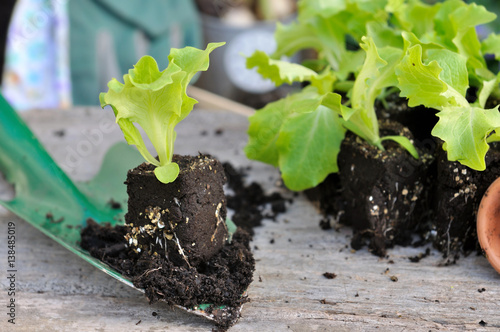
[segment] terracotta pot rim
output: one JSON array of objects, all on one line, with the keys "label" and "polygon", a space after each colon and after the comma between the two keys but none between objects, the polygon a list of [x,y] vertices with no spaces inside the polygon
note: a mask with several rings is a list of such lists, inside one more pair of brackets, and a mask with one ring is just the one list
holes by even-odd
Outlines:
[{"label": "terracotta pot rim", "polygon": [[496,271],[500,274],[500,176],[491,184],[483,196],[477,214],[477,234],[480,246],[489,262]]}]

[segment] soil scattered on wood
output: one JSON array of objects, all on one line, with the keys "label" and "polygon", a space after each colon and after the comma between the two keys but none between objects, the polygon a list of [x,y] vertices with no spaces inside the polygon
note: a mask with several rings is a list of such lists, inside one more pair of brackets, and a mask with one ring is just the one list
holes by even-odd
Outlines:
[{"label": "soil scattered on wood", "polygon": [[118,202],[113,199],[111,199],[108,201],[108,205],[112,208],[111,209],[117,210],[122,208],[122,207],[121,203]]},{"label": "soil scattered on wood", "polygon": [[[343,142],[338,158],[338,163],[341,186],[343,190],[341,195],[344,202],[344,212],[340,220],[353,226],[354,232],[351,245],[356,251],[368,243],[371,252],[381,257],[386,256],[386,249],[396,244],[401,245],[410,245],[412,241],[412,234],[427,216],[428,206],[427,188],[428,171],[433,161],[433,157],[419,150],[419,159],[415,159],[399,145],[391,143],[384,147],[387,149],[383,151],[351,134],[347,134]],[[380,125],[382,136],[395,135],[402,135],[411,140],[413,137],[409,130],[396,122],[382,121]]]},{"label": "soil scattered on wood", "polygon": [[[321,210],[325,217],[319,224],[322,229],[330,229],[330,218],[354,227],[354,235],[350,245],[355,249],[359,249],[368,244],[371,252],[382,257],[386,254],[386,249],[396,245],[422,246],[430,242],[442,253],[445,260],[441,265],[446,266],[455,264],[459,257],[475,251],[481,253],[477,240],[475,220],[478,207],[484,193],[493,180],[500,176],[500,143],[491,143],[486,159],[486,171],[475,171],[457,162],[448,161],[447,155],[442,146],[442,142],[431,135],[432,129],[437,122],[436,111],[419,106],[414,108],[408,107],[405,99],[394,94],[375,104],[378,118],[396,121],[408,128],[412,135],[415,147],[428,159],[420,176],[414,176],[420,166],[410,160],[399,160],[395,164],[402,169],[405,180],[412,177],[416,179],[405,185],[402,181],[391,180],[387,173],[375,174],[374,167],[366,166],[366,161],[354,160],[342,161],[349,152],[346,147],[350,140],[355,142],[360,140],[348,134],[343,144],[339,158],[339,168],[344,177],[332,173],[318,186],[305,192],[307,197]],[[352,203],[360,200],[369,200],[376,209],[363,214],[363,203]],[[363,172],[371,177],[353,190],[349,190],[353,182],[362,183]],[[409,208],[393,206],[392,202],[399,204],[405,199],[409,199]],[[408,258],[416,263],[428,255],[423,254]],[[489,107],[493,108],[498,104],[498,100],[488,100]],[[388,211],[389,221],[382,212],[385,207]],[[399,186],[399,193],[391,191],[392,187]],[[409,166],[413,173],[405,171],[404,166]],[[412,240],[414,235],[419,235],[420,239],[416,241]],[[475,101],[475,91],[471,91],[471,95]],[[370,147],[362,148],[362,151],[370,151]],[[369,171],[360,170],[360,165]],[[369,156],[372,160],[380,156]],[[377,183],[372,187],[370,180]]]},{"label": "soil scattered on wood", "polygon": [[59,129],[61,130],[57,130],[53,131],[54,136],[59,137],[64,137],[66,133],[64,129]]},{"label": "soil scattered on wood", "polygon": [[[251,237],[241,226],[233,235],[231,242],[227,242],[210,259],[190,260],[191,264],[184,264],[170,255],[160,255],[156,244],[152,243],[154,250],[148,250],[139,243],[145,239],[137,239],[137,245],[130,236],[136,227],[140,231],[141,213],[132,209],[132,213],[129,205],[128,217],[133,216],[135,226],[130,220],[123,226],[100,225],[90,219],[86,228],[81,231],[81,247],[86,250],[93,256],[108,264],[133,282],[134,286],[145,290],[145,294],[150,302],[164,301],[171,305],[178,305],[191,309],[204,304],[211,304],[203,310],[214,319],[218,329],[225,330],[235,322],[240,315],[241,305],[249,300],[244,294],[251,282],[255,264],[249,245]],[[243,172],[236,172],[233,167],[227,177],[231,180],[230,186],[235,193],[230,199],[235,211],[236,219],[249,230],[264,217],[261,212],[262,205],[271,202],[278,202],[279,207],[271,210],[281,213],[283,204],[279,202],[282,196],[272,195],[264,195],[261,187],[255,183],[248,186],[243,185]],[[164,202],[158,195],[151,195],[155,205],[164,204],[170,205],[161,209],[167,213],[155,219],[157,228],[164,218],[173,218],[172,211],[181,210],[178,214],[184,216],[184,207],[189,205],[187,200],[194,195],[177,195],[173,202]],[[215,215],[225,218],[225,205],[223,207]],[[208,190],[213,195],[216,187],[212,185]],[[246,208],[252,210],[250,215],[243,213]],[[208,168],[220,167],[220,173],[224,173],[220,164]],[[201,181],[195,176],[194,185]],[[193,216],[187,224],[197,219]],[[182,162],[178,161],[181,168],[185,166]],[[157,192],[162,191],[156,187]],[[133,195],[138,195],[136,190]],[[142,192],[146,188],[140,188]]]},{"label": "soil scattered on wood", "polygon": [[408,258],[410,261],[411,262],[416,263],[420,262],[420,260],[429,256],[430,254],[430,248],[427,248],[424,253],[421,253],[415,256],[408,257]]},{"label": "soil scattered on wood", "polygon": [[333,279],[337,277],[337,274],[328,272],[326,272],[322,275],[326,278],[329,279]]},{"label": "soil scattered on wood", "polygon": [[[201,304],[212,304],[206,311],[212,315],[218,327],[222,329],[228,328],[239,316],[239,306],[248,301],[247,297],[242,295],[251,282],[255,262],[249,248],[250,237],[245,231],[239,230],[233,235],[231,244],[226,244],[220,252],[211,259],[197,267],[179,267],[164,257],[159,256],[153,257],[146,251],[138,254],[131,249],[126,247],[125,238],[127,227],[121,226],[99,225],[89,218],[87,227],[82,230],[81,246],[94,257],[108,264],[126,277],[131,279],[135,287],[144,289],[148,300],[152,303],[162,300],[171,305],[179,305],[189,308],[194,308]],[[218,306],[227,306],[223,310]]]},{"label": "soil scattered on wood", "polygon": [[[226,174],[228,187],[235,193],[231,195],[226,195],[227,199],[227,207],[233,211],[232,221],[239,227],[245,230],[253,236],[254,232],[253,228],[261,226],[264,218],[275,220],[278,215],[287,211],[286,202],[292,201],[286,199],[279,193],[273,193],[267,196],[259,183],[253,182],[248,185],[245,184],[246,171],[242,169],[237,170],[232,164],[225,162],[223,166]],[[264,212],[266,207],[270,207],[268,213]]]}]

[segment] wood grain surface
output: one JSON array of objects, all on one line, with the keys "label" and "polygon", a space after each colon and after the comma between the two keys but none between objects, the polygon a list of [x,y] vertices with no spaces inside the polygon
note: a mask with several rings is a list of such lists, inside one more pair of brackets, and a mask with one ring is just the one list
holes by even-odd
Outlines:
[{"label": "wood grain surface", "polygon": [[[240,320],[229,331],[497,331],[500,327],[500,278],[483,257],[473,255],[460,259],[456,265],[441,268],[442,257],[436,250],[416,264],[407,258],[424,252],[426,248],[396,248],[389,251],[389,258],[379,259],[364,249],[353,253],[349,247],[351,231],[348,227],[323,232],[318,226],[321,216],[304,197],[299,196],[276,221],[267,220],[256,232],[252,246],[257,261],[254,281],[247,292],[252,301],[244,306]],[[211,331],[213,323],[163,304],[149,305],[144,295],[106,275],[55,243],[24,221],[2,209],[0,215],[0,277],[1,290],[0,331]],[[22,115],[54,158],[71,177],[78,180],[89,179],[97,172],[105,152],[114,143],[123,139],[118,126],[113,124],[112,112],[95,108],[77,108],[69,112],[55,111],[33,111]],[[266,165],[246,160],[242,150],[246,140],[247,119],[243,116],[226,112],[195,110],[179,127],[175,153],[188,154],[207,152],[238,167],[250,166],[248,181],[258,181],[268,192],[279,191],[291,198],[290,193],[275,185],[279,179],[278,171]],[[15,327],[7,323],[7,252],[6,239],[8,221],[16,224],[17,291],[16,295],[17,313]],[[337,277],[329,280],[322,275],[326,272],[335,273]]]}]

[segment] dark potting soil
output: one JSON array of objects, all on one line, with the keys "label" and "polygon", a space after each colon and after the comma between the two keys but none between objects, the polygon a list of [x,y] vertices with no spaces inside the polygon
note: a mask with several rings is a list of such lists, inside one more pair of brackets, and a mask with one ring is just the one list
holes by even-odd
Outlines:
[{"label": "dark potting soil", "polygon": [[325,180],[315,187],[304,191],[304,193],[309,200],[324,214],[325,218],[321,224],[320,222],[320,227],[325,230],[331,229],[331,226],[329,216],[337,216],[345,210],[345,202],[342,196],[342,189],[339,174],[337,173],[333,173],[328,175]]},{"label": "dark potting soil", "polygon": [[[81,231],[81,246],[94,257],[106,263],[131,280],[135,287],[144,289],[147,298],[152,303],[162,300],[171,305],[180,305],[187,308],[193,308],[201,304],[209,303],[213,305],[205,311],[213,314],[216,324],[222,329],[229,327],[240,316],[239,307],[249,299],[243,294],[251,282],[255,263],[249,248],[250,236],[244,230],[239,230],[233,235],[232,242],[225,245],[222,250],[209,260],[196,267],[178,266],[163,256],[151,255],[146,251],[139,253],[126,245],[125,236],[128,231],[128,226],[119,226],[99,225],[92,220],[88,220],[88,226]],[[227,306],[221,310],[219,306]]]},{"label": "dark potting soil", "polygon": [[[354,234],[350,245],[356,250],[368,244],[370,251],[376,255],[381,256],[386,256],[386,249],[396,245],[410,245],[412,241],[412,235],[417,229],[428,218],[429,206],[428,190],[429,172],[432,168],[434,157],[419,150],[420,159],[414,159],[408,152],[398,145],[390,141],[384,146],[386,150],[382,151],[352,134],[348,133],[342,145],[338,159],[341,193],[341,201],[343,205],[343,212],[340,216],[340,221],[353,226]],[[381,136],[400,135],[413,139],[412,133],[398,122],[380,121]]]},{"label": "dark potting soil", "polygon": [[[500,174],[500,149],[497,143],[493,143],[486,157],[487,171],[475,171],[457,162],[450,162],[439,141],[431,136],[431,131],[438,119],[435,115],[437,111],[420,107],[410,108],[402,97],[394,94],[389,96],[384,103],[376,101],[377,116],[381,119],[389,119],[397,121],[408,127],[414,135],[414,144],[428,155],[434,156],[435,162],[430,164],[424,172],[427,181],[421,181],[424,186],[422,197],[418,199],[415,208],[421,203],[423,213],[416,216],[419,221],[409,221],[407,234],[400,234],[396,238],[404,240],[397,244],[410,244],[410,236],[415,231],[422,236],[420,240],[411,244],[415,246],[426,244],[432,240],[434,245],[448,260],[444,265],[453,264],[459,256],[480,249],[477,241],[475,219],[480,200],[488,187]],[[306,191],[306,195],[318,206],[325,215],[325,220],[319,225],[324,229],[329,229],[330,215],[345,224],[353,224],[356,232],[351,245],[355,248],[361,248],[366,242],[368,236],[373,253],[381,255],[385,252],[374,248],[384,248],[392,245],[386,238],[376,237],[374,223],[368,223],[360,227],[355,226],[364,218],[349,216],[346,212],[353,199],[348,200],[344,186],[350,184],[342,183],[338,174],[331,174],[316,188]],[[489,99],[485,108],[492,108],[499,104],[499,100]],[[366,167],[366,173],[375,179],[381,175]],[[476,97],[475,91],[469,89],[467,98],[472,102]],[[362,171],[355,175],[348,172],[350,181],[364,175]],[[358,188],[366,193],[368,187]],[[346,141],[355,140],[348,135]],[[366,229],[364,236],[359,230]],[[417,224],[417,229],[412,229],[413,224]],[[415,215],[414,211],[410,214]]]},{"label": "dark potting soil", "polygon": [[500,174],[500,151],[497,144],[492,144],[486,156],[486,171],[475,171],[457,162],[448,162],[446,152],[439,146],[437,161],[437,181],[435,207],[436,214],[434,222],[436,229],[436,238],[434,244],[451,262],[461,253],[466,254],[476,250],[480,250],[477,240],[476,225],[476,213],[483,195],[489,186]]},{"label": "dark potting soil", "polygon": [[[262,221],[265,217],[274,220],[280,214],[287,211],[286,202],[291,200],[286,199],[279,193],[274,193],[267,195],[259,184],[255,182],[246,185],[244,181],[246,174],[244,169],[237,170],[232,164],[227,162],[223,164],[227,180],[227,186],[235,193],[232,195],[227,195],[227,207],[235,212],[231,219],[238,226],[245,230],[252,235],[254,234],[254,228],[262,225]],[[265,214],[266,207],[270,207],[270,211]]]},{"label": "dark potting soil", "polygon": [[[375,106],[381,127],[381,136],[402,134],[412,140],[420,155],[420,159],[416,160],[406,151],[394,142],[386,141],[384,153],[348,132],[338,157],[339,173],[330,175],[318,186],[305,192],[306,196],[321,210],[325,217],[320,224],[321,229],[331,229],[331,217],[343,224],[351,225],[355,231],[350,245],[357,250],[368,244],[370,251],[379,256],[385,256],[387,248],[397,245],[420,245],[428,243],[433,213],[432,196],[436,171],[435,154],[438,145],[430,133],[437,120],[436,111],[419,106],[413,108],[408,106],[405,99],[396,94],[391,94],[383,102],[377,101]],[[420,235],[420,240],[413,243],[415,234]]]},{"label": "dark potting soil", "polygon": [[208,155],[190,156],[182,156],[174,155],[173,159],[179,166],[179,175],[174,182],[166,184],[159,182],[154,174],[154,166],[148,163],[144,163],[129,171],[127,175],[128,211],[125,217],[126,224],[131,228],[125,239],[139,251],[148,251],[166,256],[178,265],[186,264],[196,266],[199,262],[206,261],[223,247],[227,237],[226,216],[226,198],[222,187],[226,181],[224,170],[220,162]]},{"label": "dark potting soil", "polygon": [[410,130],[414,138],[415,145],[419,147],[431,145],[435,147],[434,139],[431,134],[431,132],[438,120],[436,115],[437,111],[423,106],[411,107],[408,106],[406,98],[400,97],[399,94],[394,93],[387,96],[383,103],[381,100],[377,100],[375,105],[378,119],[387,119],[398,122]]},{"label": "dark potting soil", "polygon": [[[206,303],[212,304],[206,311],[213,316],[218,327],[224,329],[234,323],[239,316],[239,307],[248,300],[243,294],[251,282],[255,263],[249,247],[250,235],[239,227],[231,242],[227,243],[226,212],[226,200],[222,187],[226,179],[222,165],[210,156],[200,155],[195,157],[182,156],[174,156],[173,160],[179,165],[180,171],[178,178],[173,183],[163,184],[156,180],[152,166],[145,163],[128,172],[126,184],[129,200],[125,226],[100,226],[90,220],[82,233],[81,247],[90,252],[92,256],[102,260],[132,280],[136,287],[144,289],[150,302],[155,302],[160,300],[190,308]],[[218,307],[225,306],[224,310]]]}]

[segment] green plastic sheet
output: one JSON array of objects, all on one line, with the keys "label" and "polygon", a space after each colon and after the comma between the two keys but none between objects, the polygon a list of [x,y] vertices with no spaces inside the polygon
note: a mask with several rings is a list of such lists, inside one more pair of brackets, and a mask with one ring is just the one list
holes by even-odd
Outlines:
[{"label": "green plastic sheet", "polygon": [[15,199],[8,201],[0,200],[0,204],[32,225],[57,242],[83,259],[128,285],[133,286],[131,282],[109,267],[91,256],[79,247],[80,231],[89,217],[100,223],[107,222],[112,224],[123,223],[124,209],[113,209],[109,202],[113,200],[120,203],[122,207],[127,207],[127,197],[125,183],[127,170],[142,162],[142,158],[137,151],[123,143],[113,146],[106,155],[100,171],[91,182],[74,183],[57,165],[21,118],[2,96],[0,96],[0,171],[9,183],[13,184],[15,191]]},{"label": "green plastic sheet", "polygon": [[[0,200],[0,204],[41,231],[49,237],[81,258],[120,281],[135,288],[131,281],[112,268],[93,257],[79,246],[81,228],[86,226],[87,219],[91,218],[98,223],[123,224],[128,198],[124,182],[128,170],[142,163],[143,159],[136,149],[132,148],[125,143],[118,143],[109,150],[104,159],[100,171],[91,181],[75,183],[61,170],[17,113],[0,94],[0,171],[15,190],[15,198],[8,201]],[[182,308],[191,312],[209,318],[203,310],[210,305],[204,304],[192,309]],[[228,229],[231,236],[236,230],[236,225],[227,219]],[[119,202],[122,208],[116,210],[111,202]]]}]

